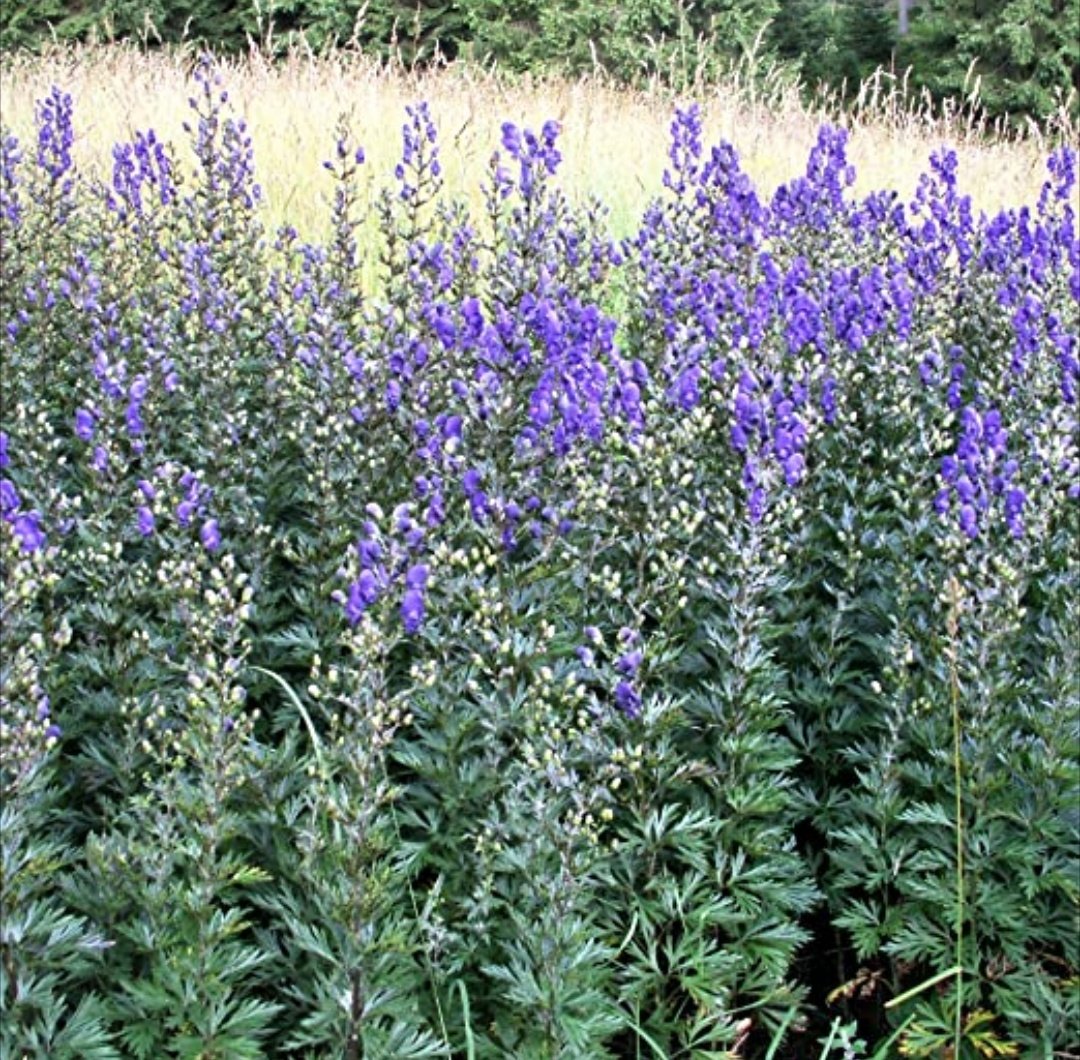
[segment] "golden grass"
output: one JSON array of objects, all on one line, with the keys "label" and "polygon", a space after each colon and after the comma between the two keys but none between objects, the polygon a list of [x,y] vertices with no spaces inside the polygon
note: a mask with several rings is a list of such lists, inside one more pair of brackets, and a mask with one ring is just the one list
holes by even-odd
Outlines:
[{"label": "golden grass", "polygon": [[[258,53],[224,62],[224,81],[237,111],[246,117],[254,137],[257,169],[272,226],[286,219],[310,237],[326,234],[330,179],[320,163],[331,155],[335,123],[346,112],[368,157],[366,193],[369,197],[389,179],[398,154],[405,104],[426,98],[439,128],[448,190],[479,204],[479,188],[504,120],[534,125],[552,117],[563,123],[561,183],[574,198],[597,194],[609,205],[617,233],[630,233],[648,200],[659,191],[675,97],[660,89],[634,91],[612,85],[600,77],[582,80],[516,79],[460,66],[426,73],[387,69],[350,52],[321,57],[297,50],[274,64]],[[108,176],[112,144],[148,127],[186,151],[182,124],[189,114],[191,52],[143,52],[134,46],[59,49],[39,58],[3,55],[0,70],[0,120],[24,140],[32,136],[34,104],[54,82],[73,95],[76,107],[76,159],[85,172]],[[910,197],[933,149],[946,143],[958,150],[961,186],[986,211],[1034,200],[1044,179],[1048,135],[1032,128],[1002,136],[963,107],[942,118],[923,104],[912,107],[903,83],[882,74],[859,90],[856,104],[841,119],[851,129],[850,158],[857,168],[859,193],[888,186]],[[745,169],[765,193],[803,171],[820,123],[838,112],[827,99],[812,108],[800,103],[796,87],[775,77],[765,85],[735,73],[725,84],[699,87],[692,95],[704,106],[707,144],[728,138],[737,149]],[[1076,138],[1063,117],[1056,134]]]}]

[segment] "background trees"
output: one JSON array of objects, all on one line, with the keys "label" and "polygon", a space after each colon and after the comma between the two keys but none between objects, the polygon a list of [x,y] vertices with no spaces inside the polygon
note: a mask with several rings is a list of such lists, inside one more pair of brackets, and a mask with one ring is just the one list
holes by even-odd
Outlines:
[{"label": "background trees", "polygon": [[808,91],[849,89],[879,67],[910,72],[910,86],[937,99],[969,93],[975,85],[990,116],[1045,119],[1080,82],[1080,10],[1073,0],[742,0],[174,0],[75,0],[9,0],[0,10],[0,48],[38,48],[46,41],[141,36],[152,46],[189,39],[225,51],[247,48],[252,40],[265,42],[272,24],[274,47],[283,48],[301,30],[314,48],[349,43],[375,54],[414,63],[465,57],[515,71],[580,73],[601,66],[609,75],[631,83],[654,77],[679,88],[730,67],[750,54],[782,63],[800,76]]}]

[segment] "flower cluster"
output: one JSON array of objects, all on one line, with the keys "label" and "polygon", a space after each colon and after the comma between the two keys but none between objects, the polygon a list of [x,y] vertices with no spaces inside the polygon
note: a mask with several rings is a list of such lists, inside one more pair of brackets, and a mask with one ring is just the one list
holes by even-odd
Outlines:
[{"label": "flower cluster", "polygon": [[384,533],[378,522],[386,518],[378,504],[369,504],[361,535],[355,545],[355,575],[346,594],[335,590],[335,598],[342,604],[347,621],[355,626],[367,612],[397,584],[401,583],[400,618],[407,634],[416,634],[423,624],[425,617],[425,596],[429,580],[430,566],[420,561],[425,545],[425,529],[414,517],[414,503],[406,502],[397,506],[391,514],[389,529]]},{"label": "flower cluster", "polygon": [[1027,496],[1022,488],[1011,484],[1018,470],[1018,462],[1007,455],[1008,433],[1003,429],[1000,413],[994,408],[980,414],[974,407],[966,406],[961,413],[962,432],[955,454],[942,458],[941,477],[946,484],[935,497],[934,506],[939,513],[946,513],[955,505],[959,527],[971,539],[979,536],[980,521],[984,520],[994,497],[1002,497],[1006,523],[1013,536],[1020,537],[1023,533],[1022,515]]},{"label": "flower cluster", "polygon": [[72,97],[54,86],[47,97],[38,106],[38,130],[37,161],[40,168],[46,173],[54,184],[61,187],[66,194],[73,186],[70,175],[73,165],[71,150],[74,143],[73,104]]},{"label": "flower cluster", "polygon": [[123,219],[132,214],[142,217],[145,209],[144,194],[151,192],[161,206],[167,206],[176,200],[177,192],[173,177],[173,166],[165,146],[157,137],[153,129],[146,132],[137,132],[132,142],[119,144],[114,148],[112,186],[106,201]]},{"label": "flower cluster", "polygon": [[[10,478],[0,478],[0,520],[9,525],[15,538],[24,552],[35,552],[46,544],[42,513],[36,509],[25,509],[22,500],[14,483]],[[6,435],[0,435],[2,439],[0,466],[6,466],[9,459],[6,446]]]}]

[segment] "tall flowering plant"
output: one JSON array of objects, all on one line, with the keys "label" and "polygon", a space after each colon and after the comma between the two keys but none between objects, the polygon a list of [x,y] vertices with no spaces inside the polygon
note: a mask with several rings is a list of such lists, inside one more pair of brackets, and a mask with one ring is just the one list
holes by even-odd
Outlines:
[{"label": "tall flowering plant", "polygon": [[478,211],[447,199],[434,109],[421,102],[406,109],[399,162],[368,215],[359,183],[367,158],[343,121],[325,166],[332,234],[324,245],[263,226],[252,142],[211,62],[194,68],[190,168],[149,129],[116,146],[110,180],[86,181],[72,163],[74,101],[57,88],[40,105],[36,143],[0,134],[0,297],[4,400],[0,413],[0,783],[4,787],[0,1051],[58,1056],[618,1057],[646,1052],[764,1056],[869,1040],[912,1056],[1043,1053],[1070,1046],[1076,953],[1076,553],[1080,264],[1073,153],[1055,151],[1040,201],[989,217],[975,214],[948,149],[935,154],[910,203],[891,190],[855,198],[845,129],[823,127],[804,173],[767,198],[752,185],[732,145],[705,146],[700,108],[677,110],[663,185],[631,240],[611,240],[602,203],[577,204],[559,188],[560,125],[503,126]]}]

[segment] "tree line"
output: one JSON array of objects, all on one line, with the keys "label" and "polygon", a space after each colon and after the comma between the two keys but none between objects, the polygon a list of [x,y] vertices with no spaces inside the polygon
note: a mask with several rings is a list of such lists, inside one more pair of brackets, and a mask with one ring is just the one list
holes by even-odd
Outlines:
[{"label": "tree line", "polygon": [[808,91],[852,87],[880,67],[908,73],[910,87],[940,100],[968,94],[977,83],[981,102],[991,116],[1045,119],[1072,93],[1073,115],[1080,86],[1080,4],[1075,0],[457,0],[35,0],[9,0],[0,6],[0,49],[39,48],[51,40],[139,38],[154,46],[190,41],[225,51],[245,50],[254,41],[284,49],[299,31],[315,49],[342,44],[411,64],[467,58],[513,71],[579,73],[600,69],[628,84],[656,78],[678,87],[719,74],[751,56],[758,70],[778,61],[800,76]]}]

